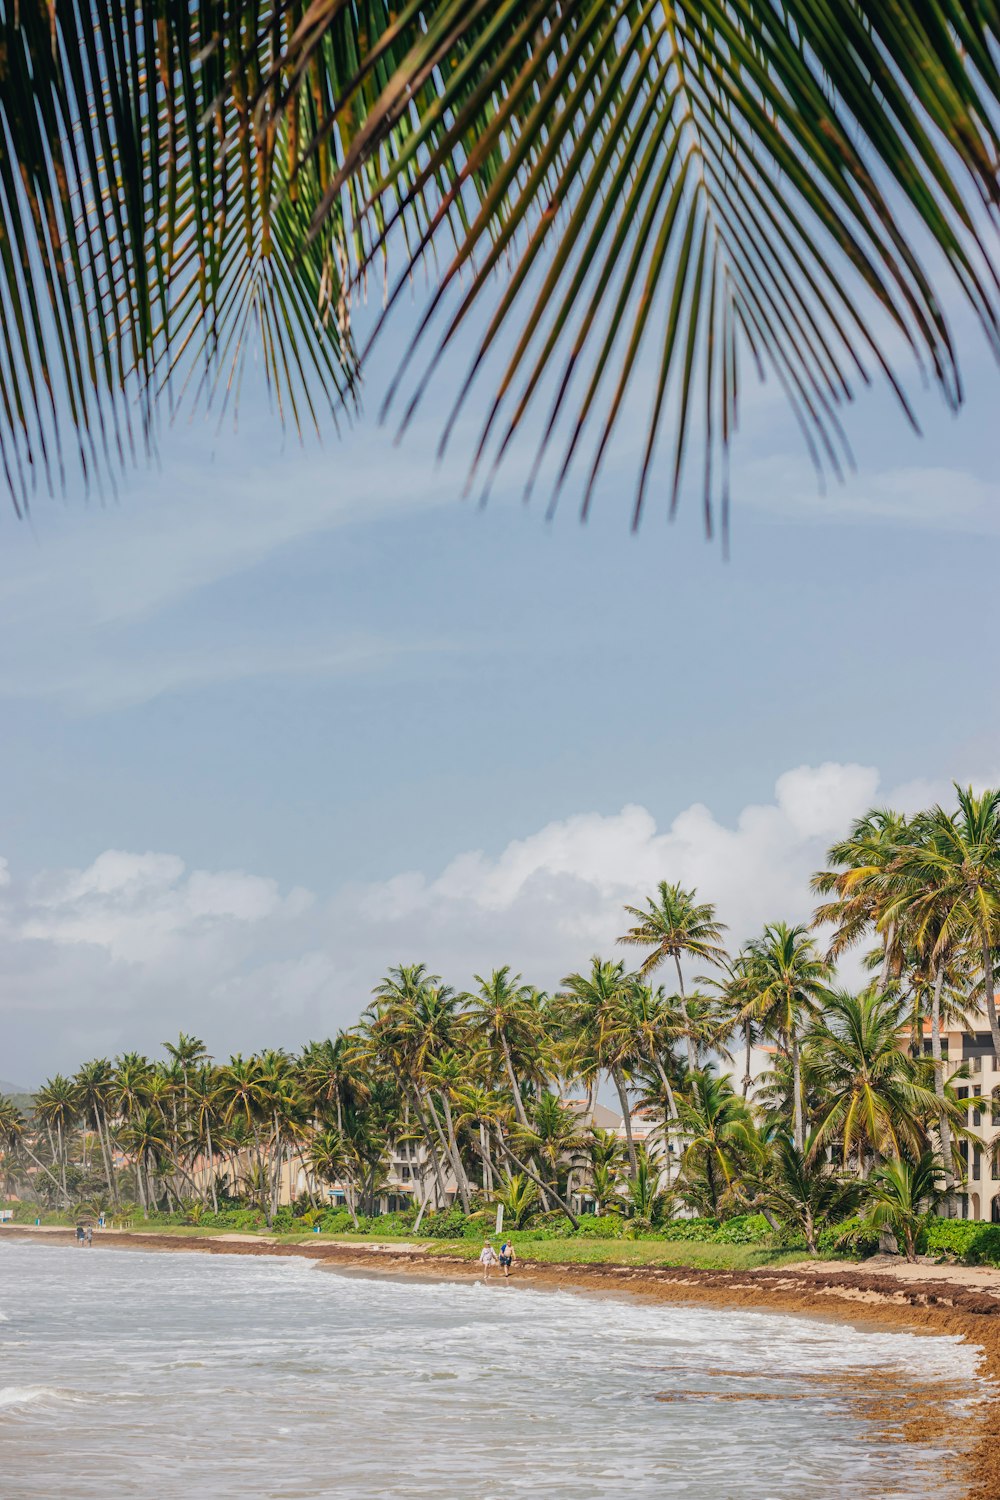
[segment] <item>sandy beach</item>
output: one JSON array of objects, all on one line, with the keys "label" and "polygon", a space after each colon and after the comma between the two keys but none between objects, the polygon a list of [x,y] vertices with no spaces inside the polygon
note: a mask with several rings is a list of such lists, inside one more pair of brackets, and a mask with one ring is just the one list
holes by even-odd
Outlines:
[{"label": "sandy beach", "polygon": [[[960,1424],[942,1412],[946,1393],[939,1384],[922,1385],[883,1378],[858,1393],[857,1400],[868,1416],[877,1415],[904,1437],[935,1434],[956,1453],[965,1500],[997,1500],[1000,1495],[1000,1270],[921,1263],[910,1265],[893,1257],[878,1257],[859,1266],[808,1262],[738,1271],[586,1264],[535,1263],[523,1258],[509,1286],[494,1283],[499,1294],[509,1294],[521,1285],[668,1302],[778,1311],[850,1323],[859,1328],[899,1328],[960,1337],[982,1351],[980,1373],[993,1383],[993,1394]],[[469,1278],[478,1274],[476,1263],[402,1242],[289,1244],[275,1237],[229,1234],[208,1237],[107,1230],[95,1236],[94,1247],[223,1255],[283,1256],[309,1259],[322,1269],[398,1277]],[[50,1227],[3,1226],[2,1237],[61,1243],[74,1240],[74,1231]]]}]

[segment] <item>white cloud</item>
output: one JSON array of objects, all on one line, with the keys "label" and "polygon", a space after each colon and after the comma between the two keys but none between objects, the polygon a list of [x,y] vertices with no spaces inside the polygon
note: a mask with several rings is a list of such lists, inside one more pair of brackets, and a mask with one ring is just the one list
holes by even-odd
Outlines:
[{"label": "white cloud", "polygon": [[800,522],[897,523],[909,527],[978,534],[995,534],[1000,527],[1000,484],[961,467],[927,466],[904,466],[848,477],[843,484],[832,482],[822,491],[818,485],[815,472],[805,459],[787,456],[748,459],[741,471],[740,500],[756,509]]},{"label": "white cloud", "polygon": [[462,852],[438,873],[405,872],[383,882],[346,888],[324,899],[248,872],[189,870],[176,855],[106,850],[87,869],[41,872],[0,887],[0,999],[9,1051],[5,1071],[29,1080],[103,1050],[150,1049],[181,1028],[203,1035],[218,1053],[278,1043],[292,1047],[353,1020],[365,1005],[374,981],[393,963],[422,959],[456,985],[468,985],[473,974],[509,961],[539,985],[551,986],[598,951],[609,955],[623,926],[622,904],[640,902],[661,879],[681,881],[716,903],[735,947],[771,919],[806,919],[813,905],[807,883],[830,841],[879,796],[878,774],[869,766],[829,764],[791,769],[778,778],[772,800],[747,806],[731,824],[695,803],[661,829],[647,809],[628,805],[616,814],[583,813],[545,826],[494,854]]}]

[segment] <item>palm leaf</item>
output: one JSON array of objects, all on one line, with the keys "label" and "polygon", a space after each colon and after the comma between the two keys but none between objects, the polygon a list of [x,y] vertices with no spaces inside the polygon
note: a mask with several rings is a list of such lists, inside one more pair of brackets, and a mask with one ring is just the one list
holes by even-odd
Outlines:
[{"label": "palm leaf", "polygon": [[[956,407],[962,392],[954,340],[924,253],[943,259],[995,351],[1000,349],[995,217],[998,201],[998,13],[994,4],[948,0],[933,9],[909,0],[681,0],[677,4],[551,0],[483,6],[460,0],[431,0],[402,11],[392,37],[406,52],[352,141],[312,223],[317,233],[334,205],[361,216],[351,277],[362,278],[372,258],[406,239],[378,328],[387,320],[422,257],[446,240],[451,249],[385,402],[403,400],[401,428],[411,421],[459,330],[478,314],[472,367],[458,388],[443,442],[505,332],[514,334],[487,403],[469,479],[485,472],[484,492],[531,410],[546,403],[530,490],[558,430],[564,432],[552,493],[559,496],[590,428],[594,439],[582,493],[585,513],[615,430],[639,380],[652,395],[632,520],[639,523],[661,431],[673,431],[665,489],[676,506],[690,437],[701,426],[706,522],[712,526],[714,496],[728,501],[728,462],[746,357],[781,383],[817,466],[839,472],[850,459],[839,413],[878,371],[912,418],[895,366],[901,348]],[[295,67],[314,54],[316,31],[292,42]],[[349,88],[322,128],[334,132],[355,91]],[[496,293],[496,270],[510,269]]]}]

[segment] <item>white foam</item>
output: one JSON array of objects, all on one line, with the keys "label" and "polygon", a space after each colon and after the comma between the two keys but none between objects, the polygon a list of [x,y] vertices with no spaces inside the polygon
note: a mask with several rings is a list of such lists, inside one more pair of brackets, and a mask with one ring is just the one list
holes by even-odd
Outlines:
[{"label": "white foam", "polygon": [[44,1386],[20,1386],[12,1385],[0,1387],[0,1408],[28,1405],[45,1398],[59,1399],[61,1393],[53,1388]]}]

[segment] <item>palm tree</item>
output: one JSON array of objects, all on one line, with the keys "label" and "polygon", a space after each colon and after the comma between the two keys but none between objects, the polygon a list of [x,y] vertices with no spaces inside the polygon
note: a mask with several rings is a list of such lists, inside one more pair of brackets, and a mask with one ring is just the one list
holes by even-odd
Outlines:
[{"label": "palm tree", "polygon": [[780,1222],[798,1228],[805,1239],[810,1255],[818,1255],[817,1235],[824,1225],[849,1216],[858,1204],[861,1194],[860,1183],[833,1171],[818,1149],[820,1143],[814,1136],[807,1141],[805,1150],[801,1152],[786,1135],[777,1142],[772,1156],[770,1177],[760,1196],[760,1204],[777,1217]]},{"label": "palm tree", "polygon": [[77,1087],[80,1109],[85,1118],[89,1116],[99,1142],[108,1191],[113,1201],[117,1203],[118,1191],[113,1166],[108,1118],[114,1093],[114,1073],[112,1063],[107,1059],[95,1059],[81,1066],[75,1075],[74,1081]]},{"label": "palm tree", "polygon": [[[901,1044],[902,1001],[871,988],[856,996],[843,991],[830,994],[823,1016],[806,1040],[812,1078],[823,1100],[814,1132],[817,1145],[838,1147],[844,1166],[853,1159],[864,1177],[873,1163],[905,1153],[917,1156],[927,1147],[927,1123],[937,1117],[940,1103],[925,1059],[910,1057]],[[965,1109],[953,1098],[943,1102],[954,1126],[960,1128]]]},{"label": "palm tree", "polygon": [[734,1091],[728,1077],[714,1075],[710,1068],[691,1074],[689,1090],[680,1099],[680,1124],[684,1146],[681,1162],[681,1172],[688,1191],[702,1208],[707,1193],[709,1211],[716,1216],[724,1199],[731,1192],[740,1168],[740,1155],[751,1142],[753,1123],[749,1107]]},{"label": "palm tree", "polygon": [[80,1090],[75,1082],[57,1073],[43,1085],[34,1098],[34,1114],[43,1124],[48,1132],[53,1161],[57,1164],[64,1203],[68,1206],[69,1196],[67,1181],[68,1152],[72,1129],[80,1110]]},{"label": "palm tree", "polygon": [[804,1020],[822,1007],[832,970],[820,956],[806,928],[780,922],[766,926],[761,937],[751,942],[746,949],[746,999],[739,1019],[748,1019],[777,1037],[789,1056],[792,1068],[794,1144],[801,1153],[805,1144],[799,1038]]},{"label": "palm tree", "polygon": [[833,963],[873,929],[881,931],[883,959],[877,988],[885,989],[894,957],[898,956],[898,918],[887,914],[893,890],[892,875],[902,851],[913,836],[913,828],[906,818],[888,808],[873,809],[854,822],[847,837],[831,846],[827,853],[828,868],[812,876],[811,886],[818,893],[835,897],[817,908],[813,924],[832,924],[835,930],[826,957]]},{"label": "palm tree", "polygon": [[[638,522],[661,428],[674,427],[666,493],[677,504],[691,430],[703,424],[705,521],[728,506],[728,457],[748,360],[782,384],[817,465],[840,471],[844,442],[836,413],[877,370],[908,412],[893,357],[897,342],[955,406],[963,399],[941,277],[927,273],[922,250],[938,251],[959,293],[995,345],[999,310],[988,215],[997,200],[997,19],[993,5],[835,0],[827,7],[730,0],[723,8],[615,0],[585,9],[551,0],[486,12],[457,0],[301,9],[233,3],[222,15],[194,5],[140,13],[109,0],[87,13],[26,0],[11,9],[0,90],[0,118],[18,191],[5,194],[0,459],[15,497],[63,476],[62,429],[77,432],[78,462],[89,479],[127,459],[155,431],[155,396],[186,387],[236,400],[253,337],[282,411],[298,426],[353,403],[359,371],[350,311],[370,272],[389,276],[379,331],[429,256],[443,255],[441,275],[387,394],[387,405],[407,380],[406,425],[457,331],[477,317],[477,351],[444,433],[498,346],[509,346],[475,451],[487,482],[537,402],[553,400],[535,469],[559,431],[567,434],[553,483],[558,495],[589,426],[596,438],[583,489],[584,513],[646,349],[656,345],[652,401],[633,512]],[[436,322],[442,329],[415,382],[408,377]]]},{"label": "palm tree", "polygon": [[488,979],[475,974],[478,990],[465,997],[474,1035],[499,1055],[509,1082],[514,1105],[520,1125],[525,1128],[528,1123],[520,1085],[514,1065],[514,1056],[536,1047],[542,1033],[540,1014],[533,989],[522,981],[521,974],[512,974],[509,964],[493,971]]},{"label": "palm tree", "polygon": [[513,1228],[518,1229],[523,1228],[536,1211],[539,1199],[539,1190],[536,1184],[524,1174],[507,1172],[498,1187],[494,1188],[493,1197],[495,1202],[504,1208],[505,1221]]},{"label": "palm tree", "polygon": [[589,975],[574,973],[563,978],[558,1007],[562,1021],[569,1031],[586,1037],[594,1072],[606,1069],[613,1081],[621,1104],[631,1175],[635,1175],[636,1159],[626,1078],[627,1072],[636,1059],[638,1050],[637,1038],[631,1027],[621,1025],[623,1007],[628,1007],[632,976],[626,974],[624,962],[604,961],[594,955]]},{"label": "palm tree", "polygon": [[903,1158],[888,1162],[878,1170],[869,1186],[869,1199],[865,1217],[874,1229],[890,1229],[896,1236],[903,1235],[907,1261],[916,1261],[916,1238],[922,1224],[941,1196],[941,1169],[931,1151],[927,1151],[914,1161]]},{"label": "palm tree", "polygon": [[686,957],[713,964],[721,961],[725,955],[721,940],[726,926],[717,920],[715,907],[710,903],[698,903],[695,890],[684,890],[679,883],[671,884],[661,880],[658,885],[656,897],[647,898],[645,909],[627,905],[624,910],[635,919],[635,924],[618,940],[622,944],[648,949],[638,972],[645,979],[669,958],[674,961],[680,997],[685,996],[682,959]]},{"label": "palm tree", "polygon": [[904,910],[911,916],[919,945],[930,939],[934,956],[954,951],[968,937],[976,942],[982,967],[985,1005],[995,1055],[1000,1056],[1000,1030],[995,999],[993,949],[1000,937],[1000,788],[978,794],[955,785],[958,807],[952,815],[938,805],[917,820],[917,837],[901,851],[896,863],[902,888],[891,910]]}]

